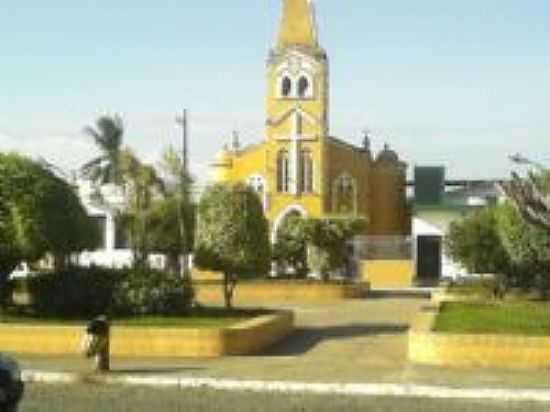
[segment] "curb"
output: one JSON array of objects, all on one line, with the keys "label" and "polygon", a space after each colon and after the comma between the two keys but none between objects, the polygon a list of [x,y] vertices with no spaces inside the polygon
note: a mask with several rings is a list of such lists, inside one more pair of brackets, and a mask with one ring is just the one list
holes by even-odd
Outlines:
[{"label": "curb", "polygon": [[282,393],[300,393],[353,396],[378,397],[398,397],[444,399],[468,399],[479,400],[508,401],[550,402],[550,390],[508,389],[498,389],[474,388],[470,389],[411,384],[359,383],[340,384],[336,383],[311,383],[286,381],[252,381],[225,379],[152,376],[145,377],[130,375],[119,376],[107,374],[86,374],[24,370],[21,375],[26,383],[70,384],[82,383],[113,384],[134,386],[169,387],[180,389],[195,389],[199,388],[219,390]]}]

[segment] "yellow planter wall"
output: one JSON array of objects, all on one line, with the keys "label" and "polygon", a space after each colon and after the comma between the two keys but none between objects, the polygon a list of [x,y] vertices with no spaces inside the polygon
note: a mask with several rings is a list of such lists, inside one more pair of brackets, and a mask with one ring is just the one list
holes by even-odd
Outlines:
[{"label": "yellow planter wall", "polygon": [[[320,303],[340,300],[361,298],[367,295],[369,287],[367,283],[359,284],[341,285],[333,284],[286,282],[277,281],[275,282],[259,282],[243,283],[238,285],[235,291],[234,301],[236,305],[244,305],[248,303],[261,302],[275,302]],[[216,302],[218,303],[223,301],[222,288],[221,284],[199,284],[194,285],[196,286],[197,299],[201,302],[209,303]]]},{"label": "yellow planter wall", "polygon": [[360,262],[360,272],[362,280],[369,283],[372,288],[404,288],[413,286],[414,276],[414,263],[410,260],[364,260]]},{"label": "yellow planter wall", "polygon": [[409,331],[409,337],[408,356],[410,361],[415,363],[440,366],[503,368],[515,369],[538,368],[545,368],[550,367],[550,337],[536,337],[516,335],[489,335],[455,334],[434,332],[433,328],[439,305],[435,305],[433,309],[429,312],[419,314]]},{"label": "yellow planter wall", "polygon": [[[294,314],[289,311],[281,311],[243,322],[232,327],[218,329],[208,328],[163,328],[141,327],[112,327],[111,332],[111,355],[123,357],[214,357],[230,355],[244,355],[258,352],[290,334],[294,327]],[[84,326],[67,326],[15,325],[0,325],[0,351],[24,354],[57,355],[80,355],[80,344],[83,334]]]}]

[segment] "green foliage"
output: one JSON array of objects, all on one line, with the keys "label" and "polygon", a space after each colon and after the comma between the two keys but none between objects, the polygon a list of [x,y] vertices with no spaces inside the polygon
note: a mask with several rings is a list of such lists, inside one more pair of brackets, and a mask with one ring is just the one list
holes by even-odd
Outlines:
[{"label": "green foliage", "polygon": [[550,279],[550,233],[546,230],[541,229],[526,222],[515,207],[510,204],[501,206],[498,216],[499,233],[505,248],[515,268],[515,271],[520,275],[519,279],[521,286],[528,287],[536,285],[544,296],[550,289],[548,282]]},{"label": "green foliage", "polygon": [[277,241],[273,248],[273,260],[277,263],[277,267],[284,269],[293,268],[295,276],[300,277],[307,275],[307,241],[304,229],[304,219],[298,215],[292,215],[285,218],[278,230],[277,235]]},{"label": "green foliage", "polygon": [[153,167],[142,163],[129,148],[120,152],[119,161],[119,165],[121,176],[126,185],[126,195],[125,216],[124,218],[129,229],[134,259],[134,267],[143,267],[147,266],[150,250],[149,238],[148,233],[151,227],[148,216],[155,194],[164,192],[164,185]]},{"label": "green foliage", "polygon": [[329,272],[344,267],[346,252],[346,242],[364,229],[366,223],[363,219],[341,218],[334,218],[332,219],[306,219],[304,223],[304,234],[309,246],[308,259],[308,265],[313,272],[321,275],[324,279],[328,279]]},{"label": "green foliage", "polygon": [[502,185],[502,186],[508,197],[513,203],[524,220],[537,228],[548,230],[550,229],[550,171],[542,168],[538,167],[536,171],[531,171],[526,178],[522,178],[514,172],[512,175],[512,179],[508,182]]},{"label": "green foliage", "polygon": [[195,265],[202,269],[224,272],[224,292],[227,307],[231,306],[232,296],[238,277],[249,277],[267,274],[270,264],[271,253],[268,232],[268,222],[264,215],[262,205],[256,193],[250,188],[241,184],[229,185],[217,184],[205,189],[198,208],[198,219],[194,259]]},{"label": "green foliage", "polygon": [[103,313],[111,313],[113,294],[120,277],[119,272],[110,269],[94,268],[89,269],[79,268],[72,268],[58,272],[41,274],[24,280],[31,298],[31,312],[36,315],[42,317],[91,318]]},{"label": "green foliage", "polygon": [[123,273],[123,274],[114,291],[113,302],[113,311],[118,315],[178,315],[185,314],[189,309],[194,296],[193,288],[178,276],[180,275],[169,274],[159,271],[138,269]]},{"label": "green foliage", "polygon": [[264,215],[261,203],[255,192],[248,187],[240,184],[230,185],[217,184],[208,188],[203,195],[199,204],[197,234],[195,245],[195,262],[198,267],[203,269],[226,272],[241,276],[256,276],[266,274],[269,268],[270,256],[270,247],[268,233],[268,223]]},{"label": "green foliage", "polygon": [[122,179],[119,165],[120,161],[120,150],[122,146],[124,131],[124,127],[121,117],[116,116],[103,116],[98,119],[94,127],[87,126],[84,130],[85,134],[92,138],[102,154],[84,165],[81,169],[84,175],[88,177],[93,181],[101,184],[110,183],[121,183]]},{"label": "green foliage", "polygon": [[26,279],[26,288],[31,298],[30,310],[33,315],[42,317],[77,318],[89,318],[102,314],[113,316],[142,315],[184,315],[190,307],[193,297],[193,290],[179,278],[157,271],[150,271],[126,269],[121,270],[92,267],[90,268],[73,268],[53,273],[46,273]]},{"label": "green foliage", "polygon": [[446,240],[446,246],[450,256],[456,261],[462,264],[469,272],[476,273],[490,273],[497,274],[509,272],[510,264],[507,252],[499,235],[497,215],[497,208],[484,208],[466,216],[463,220],[452,223]]},{"label": "green foliage", "polygon": [[39,164],[33,161],[15,154],[0,154],[0,279],[10,273],[17,264],[24,260],[34,261],[40,258],[47,252],[52,253],[59,265],[65,264],[67,255],[72,252],[93,248],[97,243],[99,234],[91,221],[87,216],[75,192],[67,183]]},{"label": "green foliage", "polygon": [[[148,235],[151,249],[157,252],[163,253],[169,256],[178,257],[182,252],[190,253],[193,249],[196,220],[195,215],[196,207],[190,204],[185,207],[181,205],[176,197],[172,196],[154,202],[147,214],[149,225]],[[182,239],[179,224],[180,216],[185,220],[185,239]]]}]

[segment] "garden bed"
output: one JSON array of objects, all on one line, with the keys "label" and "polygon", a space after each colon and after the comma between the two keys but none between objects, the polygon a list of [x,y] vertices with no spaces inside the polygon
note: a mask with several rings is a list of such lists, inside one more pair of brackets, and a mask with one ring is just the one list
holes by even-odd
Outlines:
[{"label": "garden bed", "polygon": [[500,303],[444,302],[427,307],[418,315],[409,331],[409,360],[417,363],[444,366],[488,367],[499,368],[533,368],[550,367],[550,305],[531,302]]},{"label": "garden bed", "polygon": [[[294,317],[291,311],[281,311],[267,312],[263,311],[253,316],[235,317],[234,313],[222,319],[218,317],[193,319],[155,318],[151,317],[115,320],[111,329],[111,355],[123,357],[214,357],[232,355],[245,355],[259,352],[290,334],[294,326]],[[35,318],[22,318],[20,322],[15,322],[16,318],[10,317],[0,324],[0,351],[24,354],[57,355],[74,355],[80,353],[80,343],[83,336],[85,323],[81,320],[60,321],[53,319],[40,320]]]}]

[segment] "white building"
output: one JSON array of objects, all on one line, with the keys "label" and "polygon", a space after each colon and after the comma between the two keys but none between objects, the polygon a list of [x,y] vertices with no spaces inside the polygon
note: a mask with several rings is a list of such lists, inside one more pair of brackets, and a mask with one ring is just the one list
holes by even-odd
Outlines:
[{"label": "white building", "polygon": [[454,279],[468,274],[460,264],[453,261],[446,253],[444,245],[444,240],[449,230],[451,223],[460,219],[475,210],[502,201],[504,196],[499,187],[500,181],[492,180],[445,180],[444,167],[420,167],[415,169],[415,195],[412,201],[412,215],[413,257],[415,262],[416,274],[417,279],[444,278]]},{"label": "white building", "polygon": [[[133,256],[129,241],[128,235],[118,217],[124,208],[125,204],[124,188],[113,184],[98,186],[87,180],[79,180],[77,184],[79,197],[88,214],[96,223],[101,233],[100,240],[97,250],[81,252],[78,256],[78,264],[85,266],[93,265],[116,268],[128,267],[132,265]],[[152,254],[149,258],[151,267],[161,269],[165,267],[165,256],[160,254]]]}]

